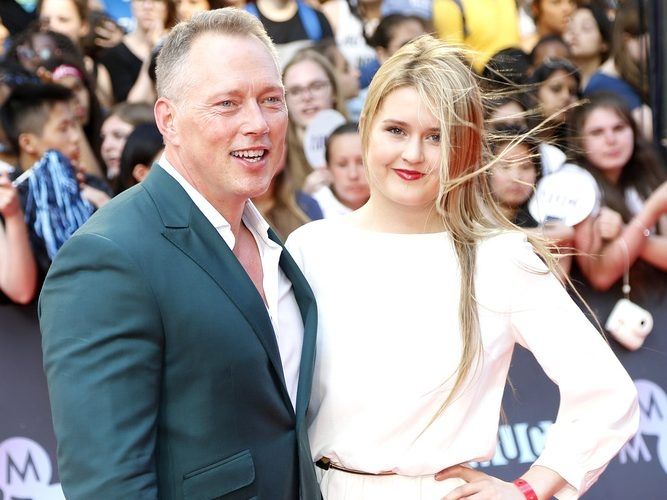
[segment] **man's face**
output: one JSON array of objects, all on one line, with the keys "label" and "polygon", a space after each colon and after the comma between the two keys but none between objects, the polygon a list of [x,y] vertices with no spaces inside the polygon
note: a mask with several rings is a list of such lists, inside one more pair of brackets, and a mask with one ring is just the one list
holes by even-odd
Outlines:
[{"label": "man's face", "polygon": [[195,41],[188,55],[186,84],[178,101],[170,101],[173,117],[167,148],[168,160],[215,206],[244,203],[248,199],[261,194],[267,189],[282,156],[287,126],[287,112],[284,100],[284,91],[278,70],[268,49],[258,40],[253,37],[206,34]]},{"label": "man's face", "polygon": [[35,153],[38,160],[48,149],[55,149],[61,152],[75,164],[78,162],[80,155],[81,130],[76,120],[70,104],[63,102],[57,102],[51,107],[48,118],[44,125],[41,136],[36,136],[35,145]]}]

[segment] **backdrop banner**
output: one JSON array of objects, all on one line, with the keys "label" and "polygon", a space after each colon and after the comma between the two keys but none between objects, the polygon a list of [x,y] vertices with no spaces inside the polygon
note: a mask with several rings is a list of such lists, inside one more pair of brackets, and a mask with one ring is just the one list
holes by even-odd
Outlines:
[{"label": "backdrop banner", "polygon": [[[41,359],[40,336],[34,307],[20,307],[7,305],[0,307],[0,500],[60,500],[64,498],[59,482],[55,456],[56,445],[52,429],[47,390]],[[610,339],[610,344],[633,378],[638,389],[641,409],[641,423],[639,432],[621,451],[585,498],[590,500],[665,499],[667,490],[667,311],[665,296],[659,289],[647,297],[640,294],[642,306],[650,310],[655,320],[655,327],[640,350],[631,353]],[[522,474],[543,448],[546,432],[554,420],[558,404],[558,388],[546,377],[529,351],[517,347],[510,372],[511,385],[506,390],[503,406],[507,419],[500,427],[497,451],[492,460],[474,465],[479,469],[510,481]],[[585,297],[603,323],[621,291],[599,293],[584,289]]]}]

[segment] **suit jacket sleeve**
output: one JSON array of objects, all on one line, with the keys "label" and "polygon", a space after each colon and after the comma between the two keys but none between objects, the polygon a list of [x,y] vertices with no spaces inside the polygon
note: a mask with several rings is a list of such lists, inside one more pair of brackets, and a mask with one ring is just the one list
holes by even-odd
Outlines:
[{"label": "suit jacket sleeve", "polygon": [[158,497],[154,458],[162,357],[162,338],[161,321],[156,300],[138,265],[119,245],[104,237],[93,234],[79,234],[70,239],[62,248],[46,279],[39,305],[44,362],[52,408],[54,428],[58,442],[58,457],[60,476],[65,495],[70,500],[100,498],[154,499]]}]

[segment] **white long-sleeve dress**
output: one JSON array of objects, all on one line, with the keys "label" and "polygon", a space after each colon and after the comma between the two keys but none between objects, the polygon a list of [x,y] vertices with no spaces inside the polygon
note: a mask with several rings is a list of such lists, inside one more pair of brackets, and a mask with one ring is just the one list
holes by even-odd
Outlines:
[{"label": "white long-sleeve dress", "polygon": [[434,482],[432,474],[451,465],[491,459],[495,451],[502,396],[515,342],[531,350],[548,376],[560,387],[561,400],[557,419],[549,431],[543,453],[535,463],[557,471],[569,484],[556,495],[561,499],[577,498],[593,484],[610,460],[637,429],[639,417],[634,384],[602,338],[553,275],[549,274],[522,233],[502,233],[478,244],[475,284],[484,354],[463,390],[433,423],[429,424],[451,391],[461,354],[458,310],[461,272],[448,233],[416,234],[381,233],[358,229],[345,217],[310,223],[292,233],[286,245],[308,280],[317,299],[319,314],[316,362],[309,416],[309,435],[314,461],[324,456],[347,468],[373,473],[392,471],[397,475],[363,476],[328,469],[321,482],[325,500],[440,498],[463,481]]}]

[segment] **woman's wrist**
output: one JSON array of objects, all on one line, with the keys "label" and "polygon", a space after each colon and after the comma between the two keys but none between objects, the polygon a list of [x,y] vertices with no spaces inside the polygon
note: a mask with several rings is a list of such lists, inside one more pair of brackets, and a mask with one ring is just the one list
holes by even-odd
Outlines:
[{"label": "woman's wrist", "polygon": [[629,225],[635,227],[633,228],[639,229],[644,237],[648,237],[652,234],[650,230],[644,223],[640,218],[636,217],[630,221]]},{"label": "woman's wrist", "polygon": [[519,490],[522,493],[526,500],[539,500],[537,495],[532,487],[526,480],[522,478],[515,479],[513,483]]}]

